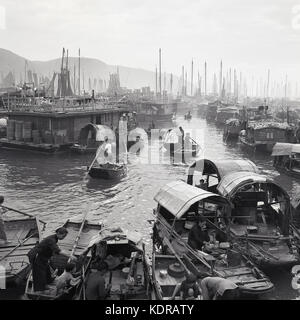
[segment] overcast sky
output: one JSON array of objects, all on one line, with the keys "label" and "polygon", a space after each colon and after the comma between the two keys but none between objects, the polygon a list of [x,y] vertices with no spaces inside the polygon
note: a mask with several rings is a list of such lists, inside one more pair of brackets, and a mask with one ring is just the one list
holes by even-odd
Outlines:
[{"label": "overcast sky", "polygon": [[300,0],[186,0],[51,0],[0,0],[0,4],[5,10],[5,28],[0,28],[0,47],[11,50],[31,60],[46,60],[56,58],[61,55],[62,47],[68,48],[70,55],[76,55],[80,46],[82,56],[97,58],[107,63],[154,70],[158,57],[158,48],[162,47],[163,57],[163,70],[180,74],[182,65],[190,66],[192,57],[195,61],[195,66],[202,72],[204,60],[208,61],[209,72],[217,71],[220,59],[223,58],[224,68],[235,67],[249,75],[262,75],[266,77],[267,69],[271,68],[271,77],[284,80],[286,72],[293,81],[300,78],[300,29],[293,28],[292,22],[297,14],[292,12],[293,7],[300,4]]}]

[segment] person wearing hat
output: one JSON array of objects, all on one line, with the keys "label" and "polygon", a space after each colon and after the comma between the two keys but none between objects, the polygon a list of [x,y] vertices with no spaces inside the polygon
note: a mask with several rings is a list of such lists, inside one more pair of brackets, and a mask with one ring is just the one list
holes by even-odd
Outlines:
[{"label": "person wearing hat", "polygon": [[189,233],[188,238],[188,245],[194,249],[199,250],[201,250],[203,246],[205,243],[209,243],[210,239],[207,229],[206,222],[202,217],[199,217],[199,218],[197,222],[192,228]]},{"label": "person wearing hat", "polygon": [[197,299],[199,298],[200,292],[199,286],[197,282],[197,277],[192,273],[188,273],[190,274],[187,274],[186,278],[181,284],[181,285],[178,284],[175,288],[172,296],[169,300],[174,300],[178,292],[180,292],[180,300],[191,300],[192,298]]},{"label": "person wearing hat", "polygon": [[6,211],[2,206],[2,205],[4,201],[4,197],[2,196],[0,196],[0,245],[4,245],[7,244],[8,241],[7,240],[3,218],[2,216]]},{"label": "person wearing hat", "polygon": [[56,230],[56,233],[45,238],[32,249],[28,252],[28,257],[32,267],[32,272],[34,291],[43,291],[47,289],[47,285],[51,283],[54,279],[52,277],[49,262],[52,256],[58,254],[64,255],[68,257],[69,255],[61,250],[57,244],[58,241],[63,239],[67,236],[68,232],[66,228],[61,227]]},{"label": "person wearing hat", "polygon": [[219,277],[206,277],[201,281],[201,285],[203,300],[233,300],[238,299],[239,294],[239,290],[237,285],[231,281],[227,279]]}]

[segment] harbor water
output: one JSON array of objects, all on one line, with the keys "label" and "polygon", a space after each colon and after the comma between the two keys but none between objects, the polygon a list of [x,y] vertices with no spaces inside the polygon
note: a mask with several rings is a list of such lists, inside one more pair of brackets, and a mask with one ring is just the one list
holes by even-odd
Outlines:
[{"label": "harbor water", "polygon": [[[50,227],[55,228],[69,218],[89,211],[88,219],[92,221],[100,221],[109,226],[120,226],[124,229],[140,231],[145,242],[150,246],[151,242],[151,222],[156,204],[153,198],[160,187],[173,180],[181,179],[186,180],[187,168],[182,166],[173,166],[169,164],[143,164],[136,162],[129,164],[127,177],[116,183],[108,181],[92,180],[87,175],[87,167],[93,159],[94,155],[83,155],[69,154],[47,155],[22,151],[8,151],[0,150],[0,194],[5,196],[5,205],[39,216],[45,221],[50,223]],[[216,128],[215,124],[209,124],[203,119],[197,118],[195,114],[190,122],[181,117],[177,118],[177,125],[181,125],[185,129],[201,129],[204,135],[204,157],[210,159],[235,159],[240,158],[253,160],[265,175],[273,178],[288,191],[291,197],[295,196],[300,190],[300,182],[277,172],[272,166],[272,158],[268,155],[245,153],[237,143],[224,143],[223,138],[223,132],[221,128]],[[295,293],[290,286],[291,278],[289,270],[279,270],[269,275],[276,288],[271,299],[294,299]]]}]

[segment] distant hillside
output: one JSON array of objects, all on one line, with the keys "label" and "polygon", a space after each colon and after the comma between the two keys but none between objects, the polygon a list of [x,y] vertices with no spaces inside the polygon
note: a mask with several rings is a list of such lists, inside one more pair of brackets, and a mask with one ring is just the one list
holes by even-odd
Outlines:
[{"label": "distant hillside", "polygon": [[[155,72],[147,71],[147,70],[118,66],[119,70],[121,85],[122,87],[126,87],[131,89],[135,88],[139,88],[150,85],[153,91],[155,88]],[[87,58],[81,57],[81,68],[82,74],[84,73],[84,82],[85,89],[88,89],[88,82],[90,77],[92,82],[96,79],[102,79],[108,81],[109,77],[109,73],[115,73],[117,70],[117,66],[111,66],[97,59]],[[5,49],[0,49],[0,75],[5,76],[11,71],[14,75],[17,82],[24,78],[25,62],[25,58]],[[38,76],[46,76],[51,79],[54,71],[58,72],[60,70],[61,58],[48,61],[31,61],[26,59],[28,63],[28,69],[38,74]],[[76,68],[76,76],[78,76],[78,58],[69,57],[69,68],[71,72],[71,77],[73,77],[74,63]],[[173,87],[175,92],[177,89],[177,80],[175,77]],[[169,76],[167,76],[167,89],[169,85]],[[162,86],[163,84],[163,78],[162,80]]]}]

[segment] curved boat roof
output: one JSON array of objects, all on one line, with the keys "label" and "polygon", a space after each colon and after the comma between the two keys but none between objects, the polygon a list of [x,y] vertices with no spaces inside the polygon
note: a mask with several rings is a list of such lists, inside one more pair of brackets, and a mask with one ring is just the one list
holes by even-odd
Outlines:
[{"label": "curved boat roof", "polygon": [[218,192],[223,196],[225,197],[229,197],[233,196],[238,189],[249,184],[258,183],[270,183],[275,185],[282,190],[282,191],[289,200],[289,197],[287,193],[287,192],[276,183],[270,179],[263,175],[253,172],[245,171],[241,171],[239,172],[233,172],[223,177],[218,186],[217,187]]},{"label": "curved boat roof", "polygon": [[222,179],[226,175],[231,172],[244,171],[259,173],[260,171],[256,165],[252,161],[243,159],[218,160],[201,159],[195,162],[189,167],[188,176],[192,175],[194,170],[201,171],[203,175],[207,175],[217,173],[219,179]]},{"label": "curved boat roof", "polygon": [[272,155],[273,156],[282,156],[291,155],[294,153],[300,153],[300,144],[282,143],[276,143],[273,148]]},{"label": "curved boat roof", "polygon": [[215,194],[193,186],[189,185],[182,181],[173,181],[163,186],[158,192],[155,196],[154,199],[157,203],[166,209],[178,219],[180,219],[189,209],[193,204],[197,202],[205,199],[209,199],[213,200],[216,204],[229,205],[228,200],[220,195]]},{"label": "curved boat roof", "polygon": [[115,140],[115,134],[113,130],[109,127],[104,125],[98,125],[91,123],[82,128],[80,131],[80,136],[81,140],[83,138],[87,139],[88,135],[90,131],[94,131],[96,134],[96,141],[104,141],[104,138],[107,137],[111,140]]}]

